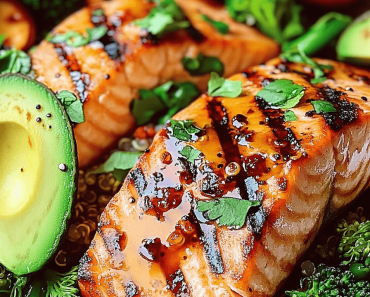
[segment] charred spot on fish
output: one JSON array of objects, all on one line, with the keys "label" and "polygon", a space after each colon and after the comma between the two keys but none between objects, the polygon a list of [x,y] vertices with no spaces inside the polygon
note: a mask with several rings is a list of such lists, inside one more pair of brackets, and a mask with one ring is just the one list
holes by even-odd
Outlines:
[{"label": "charred spot on fish", "polygon": [[233,117],[232,121],[232,125],[236,128],[238,129],[246,127],[246,126],[248,123],[247,117],[246,116],[241,114],[237,114],[237,115]]},{"label": "charred spot on fish", "polygon": [[155,45],[157,45],[159,42],[159,38],[155,35],[154,35],[147,30],[145,29],[141,29],[140,32],[139,37],[140,35],[140,41],[142,44],[146,44],[149,43]]},{"label": "charred spot on fish", "polygon": [[364,101],[368,101],[367,97],[365,96],[361,96],[361,99]]},{"label": "charred spot on fish", "polygon": [[256,235],[260,235],[261,230],[266,220],[268,213],[262,205],[261,206],[253,208],[251,210],[247,217],[247,224],[250,230],[252,230]]},{"label": "charred spot on fish", "polygon": [[288,182],[286,178],[284,177],[280,177],[282,178],[278,178],[277,182],[278,186],[279,189],[283,191],[285,191],[287,188],[287,182]]},{"label": "charred spot on fish", "polygon": [[199,43],[204,41],[206,39],[204,35],[198,30],[193,26],[191,26],[187,28],[186,31],[188,34],[194,41]]},{"label": "charred spot on fish", "polygon": [[87,255],[87,253],[85,253],[79,261],[79,267],[77,276],[78,280],[81,280],[93,283],[91,266],[92,264],[92,258]]},{"label": "charred spot on fish", "polygon": [[107,54],[111,60],[116,60],[122,56],[120,46],[117,41],[113,41],[109,43],[104,45],[104,49]]},{"label": "charred spot on fish", "polygon": [[315,110],[311,110],[305,113],[306,118],[307,117],[314,117],[312,116],[316,115],[316,111]]},{"label": "charred spot on fish", "polygon": [[221,158],[222,156],[223,158],[223,153],[222,152],[218,152],[217,155],[217,157]]},{"label": "charred spot on fish", "polygon": [[139,255],[145,259],[149,261],[154,261],[160,253],[162,246],[161,240],[158,238],[154,238],[156,239],[145,239],[143,240],[141,245],[139,248]]},{"label": "charred spot on fish", "polygon": [[145,179],[145,177],[142,171],[139,167],[136,168],[130,171],[127,178],[128,178],[128,180],[133,182],[137,191],[140,197],[142,195],[147,186],[147,182]]},{"label": "charred spot on fish", "polygon": [[131,281],[127,283],[124,286],[125,292],[127,297],[132,297],[139,296],[139,292],[137,286]]},{"label": "charred spot on fish", "polygon": [[163,181],[164,179],[163,174],[159,172],[154,172],[156,173],[153,173],[152,177],[155,182],[158,183]]},{"label": "charred spot on fish", "polygon": [[190,292],[188,287],[185,281],[184,275],[180,269],[178,269],[174,274],[170,274],[167,278],[167,288],[172,291],[175,297],[190,297]]}]

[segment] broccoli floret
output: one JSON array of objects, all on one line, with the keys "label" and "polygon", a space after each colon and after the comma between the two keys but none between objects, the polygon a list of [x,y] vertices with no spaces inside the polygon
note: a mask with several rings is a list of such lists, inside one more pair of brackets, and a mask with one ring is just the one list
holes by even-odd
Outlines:
[{"label": "broccoli floret", "polygon": [[351,271],[343,271],[339,268],[331,267],[321,264],[317,268],[317,272],[311,276],[301,280],[301,291],[290,291],[286,292],[286,295],[292,297],[327,297],[331,296],[342,297],[357,297],[370,296],[370,282],[358,279],[353,275]]}]

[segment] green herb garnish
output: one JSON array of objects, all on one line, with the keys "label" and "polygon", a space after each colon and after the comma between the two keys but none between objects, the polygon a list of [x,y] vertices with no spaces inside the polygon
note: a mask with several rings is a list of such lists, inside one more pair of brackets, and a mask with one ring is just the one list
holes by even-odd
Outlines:
[{"label": "green herb garnish", "polygon": [[326,79],[327,81],[327,77],[322,77],[315,79],[311,79],[311,84],[316,84],[324,82]]},{"label": "green herb garnish", "polygon": [[104,10],[101,8],[97,9],[96,9],[92,12],[92,16],[104,16]]},{"label": "green herb garnish", "polygon": [[202,19],[206,21],[212,25],[218,32],[224,35],[228,33],[229,31],[229,26],[225,23],[221,21],[216,21],[212,19],[206,15],[202,14]]},{"label": "green herb garnish", "polygon": [[195,58],[185,57],[182,58],[182,64],[184,68],[185,69],[193,76],[202,75],[213,72],[217,73],[220,76],[222,76],[224,71],[224,67],[222,62],[216,57],[209,57],[205,56],[202,54],[197,54],[199,55]]},{"label": "green herb garnish", "polygon": [[152,9],[147,17],[134,21],[134,24],[146,30],[150,33],[156,36],[160,37],[167,33],[175,31],[181,29],[185,29],[190,27],[190,23],[186,19],[182,11],[179,7],[174,0],[160,0],[156,1],[157,5]]},{"label": "green herb garnish", "polygon": [[236,227],[234,228],[239,229],[244,225],[248,212],[251,207],[259,206],[261,202],[257,201],[252,201],[240,199],[230,198],[219,198],[221,199],[213,200],[208,202],[200,201],[198,203],[198,208],[200,212],[205,212],[209,220],[218,220],[217,224],[220,226]]},{"label": "green herb garnish", "polygon": [[324,112],[322,113],[336,112],[336,108],[334,107],[332,103],[326,101],[320,100],[314,100],[316,101],[311,101],[311,103],[313,106],[316,112],[317,113],[319,113]]},{"label": "green herb garnish", "polygon": [[284,118],[286,122],[291,121],[297,121],[298,118],[297,117],[293,111],[291,110],[287,110],[284,114]]},{"label": "green herb garnish", "polygon": [[108,159],[108,160],[97,169],[89,173],[95,174],[104,173],[108,173],[112,172],[115,179],[122,182],[128,173],[130,169],[134,166],[137,160],[142,154],[141,152],[126,152],[120,151],[118,152],[114,152]]},{"label": "green herb garnish", "polygon": [[44,273],[44,278],[46,282],[47,286],[46,292],[46,296],[51,297],[62,297],[60,296],[69,297],[75,297],[79,296],[79,292],[77,280],[78,266],[76,266],[66,273],[60,273],[54,270],[46,269]]},{"label": "green herb garnish", "polygon": [[6,34],[0,34],[0,48],[1,48],[6,38]]},{"label": "green herb garnish", "polygon": [[71,121],[77,123],[82,123],[85,121],[83,109],[83,105],[81,101],[77,99],[77,97],[72,93],[66,90],[64,90],[56,94],[56,96],[64,107]]},{"label": "green herb garnish", "polygon": [[180,154],[187,158],[188,162],[195,163],[195,160],[199,159],[202,152],[197,149],[194,148],[190,146],[185,146],[180,152]]},{"label": "green herb garnish", "polygon": [[297,5],[294,0],[226,0],[226,6],[229,13],[233,18],[240,22],[247,22],[248,18],[253,17],[258,28],[267,35],[273,38],[280,43],[300,35],[304,32],[304,28],[301,23],[300,13],[302,9],[302,5]]},{"label": "green herb garnish", "polygon": [[184,141],[188,141],[192,140],[194,136],[202,130],[194,125],[194,121],[192,120],[181,120],[177,121],[172,119],[170,121],[170,126],[171,130],[170,132],[172,136],[180,140]]},{"label": "green herb garnish", "polygon": [[192,83],[188,82],[180,83],[175,83],[170,81],[152,90],[139,89],[140,98],[132,101],[131,110],[138,125],[143,125],[156,118],[159,123],[162,124],[172,117],[175,113],[189,105],[191,101],[192,101],[198,97],[200,93],[196,86]]},{"label": "green herb garnish", "polygon": [[31,60],[29,56],[24,52],[20,50],[14,49],[10,49],[8,50],[0,50],[0,74],[11,73],[20,73],[26,75],[30,73],[31,69]]},{"label": "green herb garnish", "polygon": [[219,76],[217,73],[213,72],[212,71],[210,79],[208,83],[208,95],[216,97],[216,96],[225,97],[235,98],[238,97],[242,92],[242,82],[240,81],[231,81]]},{"label": "green herb garnish", "polygon": [[80,33],[72,30],[62,34],[57,34],[49,36],[46,40],[50,42],[55,44],[60,43],[65,43],[70,46],[73,47],[80,47],[88,44],[94,41],[96,41],[103,37],[107,32],[108,30],[106,26],[98,26],[100,27],[91,28],[87,28],[85,36]]},{"label": "green herb garnish", "polygon": [[274,106],[284,109],[294,108],[299,103],[301,99],[304,95],[304,88],[300,85],[294,84],[293,81],[286,79],[280,79],[272,82],[267,85],[255,95],[262,98],[267,102]]}]

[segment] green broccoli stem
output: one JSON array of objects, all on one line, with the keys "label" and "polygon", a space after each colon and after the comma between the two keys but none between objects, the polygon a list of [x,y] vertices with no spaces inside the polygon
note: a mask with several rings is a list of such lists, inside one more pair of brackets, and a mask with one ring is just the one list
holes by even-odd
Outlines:
[{"label": "green broccoli stem", "polygon": [[320,18],[306,33],[294,40],[284,43],[282,47],[283,52],[286,52],[297,46],[304,51],[305,54],[310,55],[315,53],[327,44],[336,37],[351,23],[352,19],[350,16],[345,15],[335,12],[330,12]]}]

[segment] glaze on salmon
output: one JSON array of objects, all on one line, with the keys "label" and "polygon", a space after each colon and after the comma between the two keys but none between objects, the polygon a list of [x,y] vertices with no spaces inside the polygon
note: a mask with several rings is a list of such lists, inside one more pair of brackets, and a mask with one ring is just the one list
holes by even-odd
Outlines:
[{"label": "glaze on salmon", "polygon": [[[98,42],[75,48],[62,44],[53,44],[44,40],[32,55],[32,64],[38,80],[44,83],[54,91],[68,90],[74,92],[84,104],[85,123],[76,125],[74,131],[77,143],[79,163],[82,168],[98,158],[122,136],[131,131],[135,125],[135,120],[129,109],[130,102],[138,96],[138,89],[151,89],[170,80],[182,82],[187,81],[193,82],[204,92],[210,75],[192,76],[183,68],[181,60],[184,56],[195,57],[200,53],[205,55],[218,57],[224,64],[226,76],[242,71],[249,66],[261,63],[277,55],[279,51],[277,43],[252,28],[232,20],[224,7],[216,3],[193,0],[177,0],[177,2],[192,25],[191,30],[182,30],[174,32],[158,40],[152,40],[145,31],[134,25],[132,21],[145,17],[155,4],[145,0],[114,0],[99,3],[90,8],[85,8],[72,15],[53,30],[53,34],[64,33],[73,30],[86,35],[86,29],[104,25],[109,29],[106,35]],[[202,19],[202,13],[229,24],[229,34],[221,35],[214,27]],[[94,10],[103,9],[103,15],[94,16]]]},{"label": "glaze on salmon", "polygon": [[[151,147],[139,160],[127,177],[120,191],[110,202],[101,216],[98,231],[89,249],[81,260],[79,271],[79,284],[83,296],[190,296],[194,297],[227,296],[260,297],[273,296],[313,240],[326,216],[334,213],[345,206],[369,186],[370,174],[370,101],[370,73],[341,63],[325,60],[315,60],[322,64],[332,65],[335,69],[326,71],[327,80],[312,86],[313,73],[306,65],[289,63],[276,58],[265,65],[251,68],[229,79],[242,81],[243,93],[237,98],[211,97],[206,94],[175,116],[176,120],[191,120],[204,131],[187,143],[174,137],[168,124],[157,134]],[[238,229],[218,226],[217,222],[208,220],[197,208],[198,201],[209,201],[224,197],[230,197],[261,201],[261,206],[250,211],[242,228]],[[262,99],[255,95],[263,86],[277,79],[289,79],[305,88],[304,96],[293,110],[298,121],[286,122],[280,109],[273,109]],[[316,114],[311,101],[322,100],[332,103],[338,111],[329,114]],[[190,161],[179,153],[186,144],[201,151],[196,161]],[[230,164],[235,168],[230,173]]]}]

